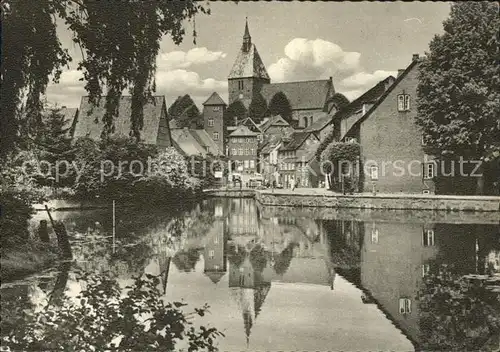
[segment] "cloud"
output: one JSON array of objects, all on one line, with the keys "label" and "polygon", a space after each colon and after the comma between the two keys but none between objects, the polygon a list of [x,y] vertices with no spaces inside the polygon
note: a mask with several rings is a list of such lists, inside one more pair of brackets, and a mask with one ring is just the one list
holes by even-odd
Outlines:
[{"label": "cloud", "polygon": [[360,65],[360,58],[361,54],[357,52],[346,52],[341,47],[334,43],[320,39],[313,40],[302,38],[295,38],[288,43],[284,49],[285,57],[281,58],[269,67],[269,73],[273,81],[278,82],[305,79],[316,79],[327,76],[346,76],[356,71]]},{"label": "cloud", "polygon": [[396,76],[398,72],[394,71],[377,70],[372,73],[365,72],[361,64],[361,54],[357,52],[344,51],[340,46],[332,42],[321,39],[315,39],[295,38],[288,43],[284,49],[284,57],[279,58],[277,61],[269,66],[268,72],[273,82],[281,82],[302,80],[325,79],[329,77],[333,77],[334,85],[336,90],[342,93],[351,101],[361,95],[380,81],[391,75]]},{"label": "cloud", "polygon": [[378,70],[372,73],[360,72],[350,76],[344,79],[340,82],[344,87],[351,88],[355,88],[363,86],[372,86],[391,75],[395,77],[397,76],[397,71],[390,71]]},{"label": "cloud", "polygon": [[[167,101],[170,102],[179,95],[190,94],[197,103],[203,102],[211,92],[216,91],[223,96],[227,96],[227,81],[219,81],[213,78],[201,78],[197,72],[185,70],[189,67],[213,62],[225,58],[226,54],[222,52],[213,52],[203,47],[201,48],[194,48],[186,52],[180,51],[175,51],[158,55],[157,61],[156,84],[156,94],[167,95]],[[49,101],[63,105],[74,107],[79,106],[82,96],[88,95],[84,88],[85,82],[79,80],[83,75],[80,71],[74,70],[67,70],[62,73],[58,84],[50,84],[47,89],[47,97]],[[123,94],[129,94],[126,89]]]},{"label": "cloud", "polygon": [[180,69],[188,68],[194,65],[210,63],[222,59],[226,57],[226,53],[219,51],[215,52],[209,50],[205,47],[197,47],[186,52],[182,51],[174,51],[160,54],[157,59],[157,64],[159,69],[164,70]]}]

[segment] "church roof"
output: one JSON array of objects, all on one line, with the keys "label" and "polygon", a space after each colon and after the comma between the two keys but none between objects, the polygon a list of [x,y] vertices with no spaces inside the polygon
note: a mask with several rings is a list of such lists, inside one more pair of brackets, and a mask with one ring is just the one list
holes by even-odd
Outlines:
[{"label": "church roof", "polygon": [[[106,100],[104,95],[97,106],[90,104],[88,96],[84,96],[81,101],[78,118],[75,128],[74,133],[75,138],[88,136],[93,139],[100,139],[103,128],[103,123],[102,119],[105,112],[105,106]],[[166,108],[164,96],[154,96],[152,100],[148,100],[143,108],[144,116],[144,124],[141,133],[141,139],[148,144],[156,144],[160,128],[160,121],[163,112],[166,119]],[[129,136],[131,128],[131,116],[132,96],[122,96],[119,103],[118,110],[118,115],[114,119],[115,135]]]},{"label": "church roof", "polygon": [[239,52],[228,77],[228,79],[241,78],[246,78],[250,77],[261,78],[265,79],[270,80],[270,78],[255,45],[251,44],[247,53],[242,48]]},{"label": "church roof", "polygon": [[325,80],[319,80],[303,81],[280,83],[265,84],[262,88],[261,93],[268,103],[269,103],[275,94],[281,91],[285,94],[290,103],[292,110],[317,109],[323,109],[327,100],[335,91],[330,79]]},{"label": "church roof", "polygon": [[323,112],[321,112],[319,118],[311,125],[304,129],[305,132],[315,132],[320,131],[332,122],[332,116],[329,115]]},{"label": "church roof", "polygon": [[217,92],[213,92],[209,98],[202,104],[205,105],[217,105],[215,106],[222,105],[227,105]]}]

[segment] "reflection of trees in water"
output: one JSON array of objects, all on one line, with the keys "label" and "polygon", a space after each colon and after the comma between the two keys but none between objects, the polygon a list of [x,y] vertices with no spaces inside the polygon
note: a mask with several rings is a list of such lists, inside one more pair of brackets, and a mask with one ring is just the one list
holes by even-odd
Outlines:
[{"label": "reflection of trees in water", "polygon": [[268,253],[265,250],[260,244],[257,244],[251,249],[250,254],[250,258],[249,258],[253,268],[254,268],[255,272],[262,273],[267,263],[267,257]]},{"label": "reflection of trees in water", "polygon": [[178,251],[175,255],[172,260],[178,270],[185,272],[190,272],[194,270],[196,264],[199,260],[200,256],[200,248],[188,248],[190,249]]},{"label": "reflection of trees in water", "polygon": [[324,220],[323,225],[324,231],[326,231],[328,240],[330,243],[330,250],[331,260],[335,268],[342,268],[348,271],[353,268],[360,268],[361,262],[361,251],[364,234],[364,225],[362,222],[346,220]]},{"label": "reflection of trees in water", "polygon": [[421,312],[420,326],[424,349],[439,350],[467,351],[472,350],[484,350],[483,347],[492,343],[498,348],[500,341],[500,293],[489,291],[481,280],[472,281],[462,277],[456,271],[453,267],[440,265],[435,272],[430,273],[425,277],[419,292],[419,304]]},{"label": "reflection of trees in water", "polygon": [[274,270],[277,274],[281,276],[285,274],[289,267],[292,259],[293,259],[293,251],[296,246],[298,246],[298,244],[294,242],[292,242],[288,244],[288,245],[281,253],[275,256],[274,255],[275,261],[274,266]]}]

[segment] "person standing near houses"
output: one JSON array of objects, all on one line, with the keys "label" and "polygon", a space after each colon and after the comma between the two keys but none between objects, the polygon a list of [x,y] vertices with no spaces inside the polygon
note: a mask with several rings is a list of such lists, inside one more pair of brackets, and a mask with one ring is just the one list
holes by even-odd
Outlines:
[{"label": "person standing near houses", "polygon": [[292,176],[290,179],[290,186],[292,190],[293,192],[295,188],[295,180]]}]

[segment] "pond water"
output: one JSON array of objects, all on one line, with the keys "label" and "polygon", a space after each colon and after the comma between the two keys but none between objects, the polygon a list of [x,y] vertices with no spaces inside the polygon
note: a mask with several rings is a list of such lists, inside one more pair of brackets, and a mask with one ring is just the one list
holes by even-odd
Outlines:
[{"label": "pond water", "polygon": [[[75,269],[94,272],[108,270],[116,274],[121,283],[131,282],[132,276],[146,272],[161,275],[164,295],[171,301],[182,300],[196,308],[208,303],[211,312],[200,320],[223,331],[226,337],[218,339],[220,351],[330,350],[335,351],[409,351],[419,349],[465,349],[471,346],[485,351],[498,349],[500,345],[499,321],[500,313],[500,233],[498,221],[488,221],[480,214],[438,216],[434,213],[416,212],[351,211],[264,207],[249,199],[210,199],[187,211],[173,213],[132,210],[119,210],[116,215],[116,239],[111,237],[112,219],[111,210],[56,212],[55,216],[63,221],[71,235],[75,261],[19,281],[3,284],[1,288],[2,331],[9,329],[20,310],[39,306],[56,292],[75,296],[79,289]],[[34,224],[47,217],[45,213],[38,213],[33,220]],[[477,275],[467,279],[460,279],[467,275]]]}]

